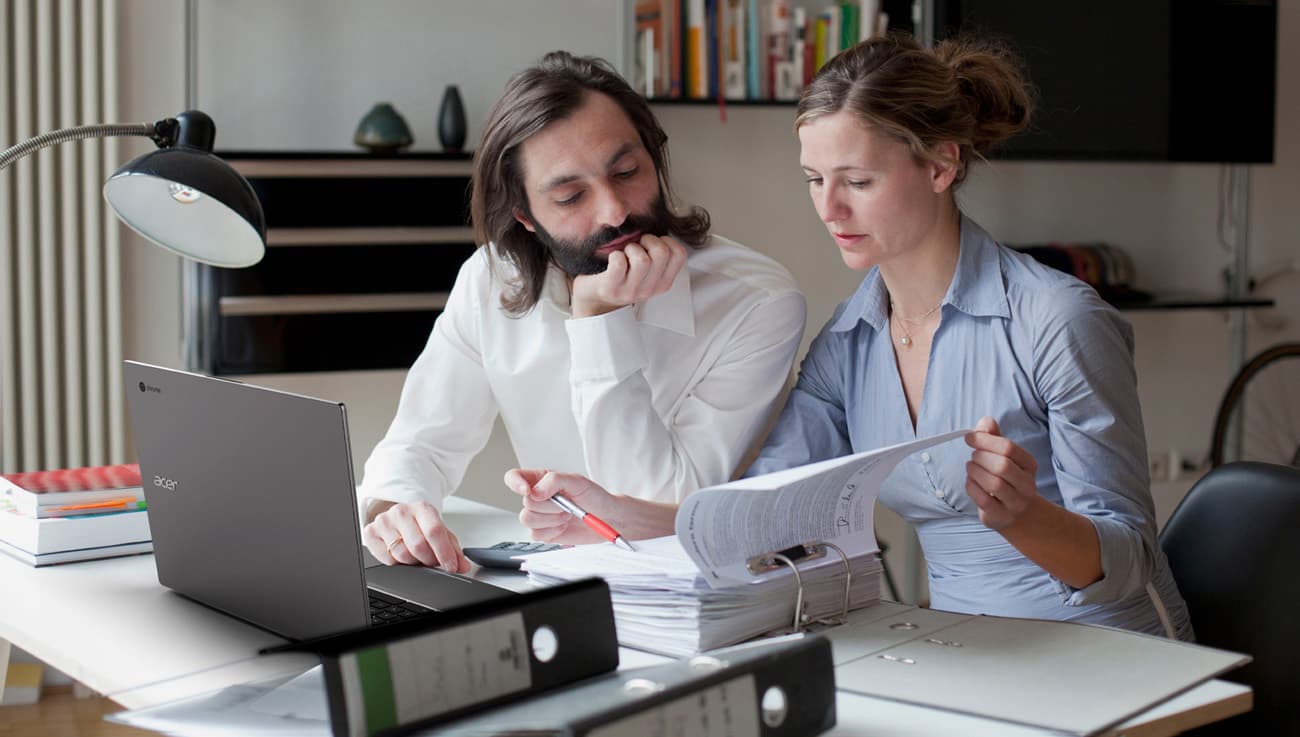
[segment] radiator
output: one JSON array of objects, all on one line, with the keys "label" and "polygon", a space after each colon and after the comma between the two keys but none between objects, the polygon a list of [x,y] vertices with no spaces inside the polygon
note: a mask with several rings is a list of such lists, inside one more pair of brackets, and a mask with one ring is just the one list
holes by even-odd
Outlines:
[{"label": "radiator", "polygon": [[[124,399],[121,376],[122,342],[120,229],[102,198],[101,187],[120,162],[113,138],[66,143],[36,152],[0,173],[0,473],[125,462]],[[117,122],[116,5],[112,0],[0,0],[0,88],[7,91],[0,113],[0,149],[58,127]]]}]

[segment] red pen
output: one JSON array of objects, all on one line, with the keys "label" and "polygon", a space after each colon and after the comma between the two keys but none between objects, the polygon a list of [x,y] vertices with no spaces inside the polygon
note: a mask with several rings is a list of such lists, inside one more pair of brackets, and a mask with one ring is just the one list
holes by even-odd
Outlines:
[{"label": "red pen", "polygon": [[587,512],[569,498],[560,494],[556,494],[550,499],[563,509],[578,518],[591,529],[610,542],[631,552],[636,552],[634,547],[617,531],[598,517]]}]

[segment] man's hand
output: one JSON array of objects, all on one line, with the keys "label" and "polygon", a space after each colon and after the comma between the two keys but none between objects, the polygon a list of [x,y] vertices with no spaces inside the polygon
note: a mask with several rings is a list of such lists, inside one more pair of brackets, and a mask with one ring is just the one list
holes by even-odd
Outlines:
[{"label": "man's hand", "polygon": [[457,538],[445,525],[438,509],[428,502],[393,504],[378,514],[362,529],[362,539],[368,550],[379,560],[387,565],[399,564],[438,567],[451,572],[464,573],[470,571],[470,563],[464,556]]},{"label": "man's hand", "polygon": [[578,276],[572,281],[572,313],[575,318],[589,317],[606,313],[628,305],[638,303],[668,291],[687,258],[687,248],[672,236],[643,235],[639,242],[629,243],[620,251],[612,251],[608,257],[608,267],[600,274]]},{"label": "man's hand", "polygon": [[523,498],[523,508],[519,516],[520,522],[530,529],[534,540],[575,544],[604,542],[603,538],[592,531],[581,521],[550,500],[556,494],[562,492],[585,510],[606,521],[616,503],[614,496],[584,476],[533,469],[513,469],[505,475],[505,485]]}]

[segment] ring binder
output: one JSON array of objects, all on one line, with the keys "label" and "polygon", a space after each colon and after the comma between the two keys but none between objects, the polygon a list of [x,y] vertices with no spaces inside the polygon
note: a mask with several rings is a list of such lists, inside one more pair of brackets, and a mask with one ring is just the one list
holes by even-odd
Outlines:
[{"label": "ring binder", "polygon": [[[852,577],[849,556],[837,544],[821,541],[814,541],[789,547],[782,550],[757,555],[748,559],[746,563],[748,570],[755,574],[773,571],[784,565],[790,568],[796,583],[795,609],[789,632],[797,632],[813,624],[832,626],[843,623],[847,618],[850,608]],[[839,557],[843,568],[844,590],[843,603],[839,616],[826,616],[812,619],[805,613],[803,581],[798,564],[825,558],[828,549],[834,551]]]},{"label": "ring binder", "polygon": [[550,737],[608,737],[627,735],[673,734],[700,737],[802,737],[819,734],[834,727],[836,719],[834,670],[830,642],[821,635],[798,635],[712,651],[709,655],[602,675],[565,689],[441,725],[437,733],[451,737],[480,737],[484,735],[546,735]]},{"label": "ring binder", "polygon": [[318,653],[321,660],[331,728],[335,737],[370,737],[445,722],[491,706],[511,702],[613,670],[618,666],[618,648],[608,585],[600,579],[586,579],[572,583],[488,601],[389,626],[352,631],[280,648]]}]

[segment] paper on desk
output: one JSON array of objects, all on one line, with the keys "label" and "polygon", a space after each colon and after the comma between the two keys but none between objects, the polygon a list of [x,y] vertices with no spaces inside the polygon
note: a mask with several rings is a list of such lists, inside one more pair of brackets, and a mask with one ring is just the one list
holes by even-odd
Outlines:
[{"label": "paper on desk", "polygon": [[[593,576],[603,577],[609,585],[620,644],[673,656],[682,656],[736,642],[791,624],[798,585],[792,575],[779,576],[755,585],[745,584],[713,589],[704,579],[675,536],[637,542],[637,552],[629,552],[607,544],[578,546],[527,556],[523,566],[535,583],[546,585]],[[842,608],[846,589],[841,561],[828,559],[803,571],[802,582],[807,612],[814,617],[837,613]],[[850,562],[853,573],[850,594],[854,606],[865,604],[877,596],[879,563],[874,556],[859,556]]]},{"label": "paper on desk", "polygon": [[[901,460],[919,450],[956,439],[971,431],[964,429],[883,448],[753,477],[703,489],[688,496],[676,515],[676,533],[683,547],[710,584],[725,586],[757,580],[747,567],[749,558],[813,541],[835,543],[850,558],[876,550],[873,523],[874,504],[884,480]],[[782,575],[785,569],[779,569],[771,575]]]},{"label": "paper on desk", "polygon": [[267,693],[249,703],[249,708],[255,711],[286,719],[303,719],[327,722],[329,715],[322,670],[321,666],[317,666],[272,689]]},{"label": "paper on desk", "polygon": [[[250,734],[267,735],[274,737],[328,737],[332,734],[327,719],[308,718],[302,714],[275,713],[274,710],[288,707],[292,710],[299,709],[305,702],[301,692],[313,687],[319,689],[319,699],[324,702],[324,687],[320,667],[299,676],[228,687],[216,692],[143,709],[118,712],[105,717],[110,721],[134,727],[187,737],[243,737]],[[273,696],[277,689],[289,684],[289,693]]]}]

